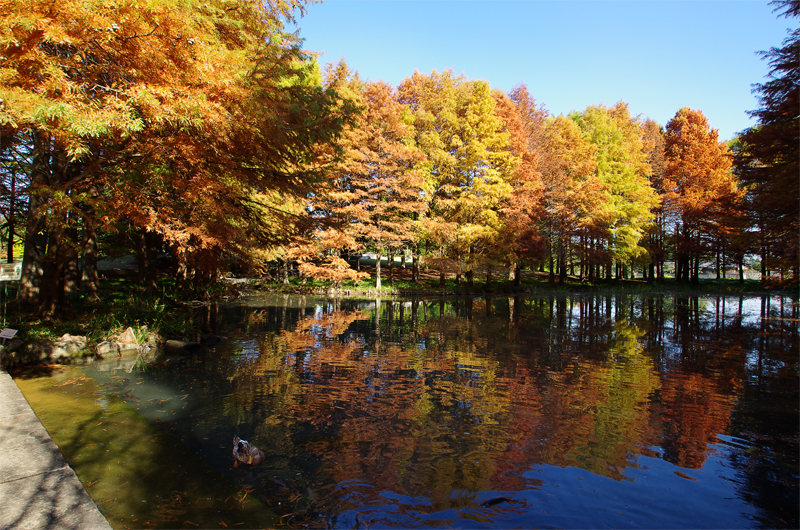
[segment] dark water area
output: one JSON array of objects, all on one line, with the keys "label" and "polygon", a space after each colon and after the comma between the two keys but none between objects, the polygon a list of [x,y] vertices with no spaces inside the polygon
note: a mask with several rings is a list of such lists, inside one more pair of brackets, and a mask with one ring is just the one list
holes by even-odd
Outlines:
[{"label": "dark water area", "polygon": [[[209,308],[204,320],[207,330],[226,338],[191,355],[125,369],[115,360],[88,365],[82,371],[272,512],[287,526],[351,528],[798,528],[800,494],[798,465],[800,313],[796,299],[787,297],[585,296],[339,301],[309,297],[274,295]],[[265,452],[260,466],[234,466],[232,437],[244,438]],[[169,470],[169,458],[153,463]]]}]

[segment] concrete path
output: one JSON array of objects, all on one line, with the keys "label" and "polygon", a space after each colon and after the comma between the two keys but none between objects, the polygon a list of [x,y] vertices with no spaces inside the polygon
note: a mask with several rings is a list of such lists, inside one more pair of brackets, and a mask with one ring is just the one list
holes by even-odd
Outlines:
[{"label": "concrete path", "polygon": [[9,374],[0,368],[0,529],[21,529],[108,530],[110,526],[65,460]]}]

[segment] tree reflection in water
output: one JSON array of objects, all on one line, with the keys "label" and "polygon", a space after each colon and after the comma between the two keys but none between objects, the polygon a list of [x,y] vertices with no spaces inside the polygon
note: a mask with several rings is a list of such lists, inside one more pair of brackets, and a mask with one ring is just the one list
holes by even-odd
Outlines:
[{"label": "tree reflection in water", "polygon": [[[194,412],[209,422],[221,420],[267,453],[261,474],[238,477],[253,484],[262,499],[273,504],[277,489],[291,490],[290,510],[337,525],[454,525],[461,519],[507,526],[554,520],[564,526],[685,526],[675,505],[655,514],[611,502],[580,519],[540,519],[541,508],[531,505],[530,491],[552,494],[555,480],[536,469],[585,470],[594,481],[608,480],[656,497],[665,483],[708,513],[691,515],[696,526],[798,526],[798,304],[788,298],[596,296],[575,296],[472,299],[341,301],[287,297],[221,310],[216,317],[233,350],[218,349],[194,381],[210,396],[206,408]],[[736,490],[735,500],[718,492]],[[211,383],[222,372],[225,383]]]}]

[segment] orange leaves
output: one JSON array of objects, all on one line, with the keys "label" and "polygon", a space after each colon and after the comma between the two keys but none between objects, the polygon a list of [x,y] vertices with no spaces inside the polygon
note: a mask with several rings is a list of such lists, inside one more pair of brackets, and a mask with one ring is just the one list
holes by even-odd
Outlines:
[{"label": "orange leaves", "polygon": [[667,125],[666,132],[665,159],[665,177],[666,199],[668,207],[680,217],[683,224],[693,230],[697,222],[712,220],[720,205],[735,199],[738,194],[737,186],[731,171],[732,159],[725,143],[719,142],[717,130],[710,128],[703,112],[683,107]]},{"label": "orange leaves", "polygon": [[719,142],[717,130],[711,128],[702,112],[683,107],[667,125],[666,132],[666,156],[665,160],[666,178],[666,186],[669,191],[668,200],[686,221],[696,216],[701,216],[712,203],[735,191],[736,187],[730,170],[732,161],[726,145]]},{"label": "orange leaves", "polygon": [[412,239],[413,216],[424,210],[425,205],[420,199],[421,180],[414,166],[424,157],[413,145],[406,107],[397,101],[392,87],[385,83],[362,82],[343,62],[336,65],[329,65],[326,76],[329,89],[334,90],[344,106],[348,103],[362,109],[354,123],[345,128],[339,142],[341,157],[336,163],[325,186],[315,191],[316,207],[328,228],[316,230],[312,237],[323,255],[303,267],[304,273],[327,279],[344,278],[345,270],[338,268],[337,261],[328,255],[346,249],[355,249],[366,241],[375,244],[379,250],[386,247],[399,248]]}]

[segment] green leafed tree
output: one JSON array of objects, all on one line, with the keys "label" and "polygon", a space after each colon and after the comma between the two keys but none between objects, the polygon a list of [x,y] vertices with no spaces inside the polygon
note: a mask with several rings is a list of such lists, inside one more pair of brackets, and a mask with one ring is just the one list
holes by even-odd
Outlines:
[{"label": "green leafed tree", "polygon": [[639,119],[631,116],[626,103],[621,102],[612,107],[591,106],[581,113],[574,113],[570,116],[580,127],[585,137],[596,149],[596,169],[598,178],[605,188],[605,196],[592,216],[592,223],[605,240],[601,245],[607,249],[609,258],[616,267],[609,263],[607,268],[608,276],[615,268],[618,276],[628,264],[646,260],[647,252],[640,243],[653,218],[652,209],[660,202],[648,179],[650,169],[644,149]]},{"label": "green leafed tree", "polygon": [[435,71],[430,74],[416,73],[402,82],[398,89],[400,101],[409,107],[413,113],[416,142],[427,158],[418,166],[424,176],[424,196],[429,206],[428,215],[424,220],[422,236],[437,249],[432,261],[440,269],[440,280],[444,282],[446,268],[454,266],[459,272],[462,255],[467,261],[467,277],[470,282],[479,256],[491,252],[502,225],[499,213],[502,205],[511,192],[510,178],[519,160],[509,149],[509,136],[502,121],[495,112],[496,102],[489,84],[484,81],[471,81],[450,72],[439,73]]}]

